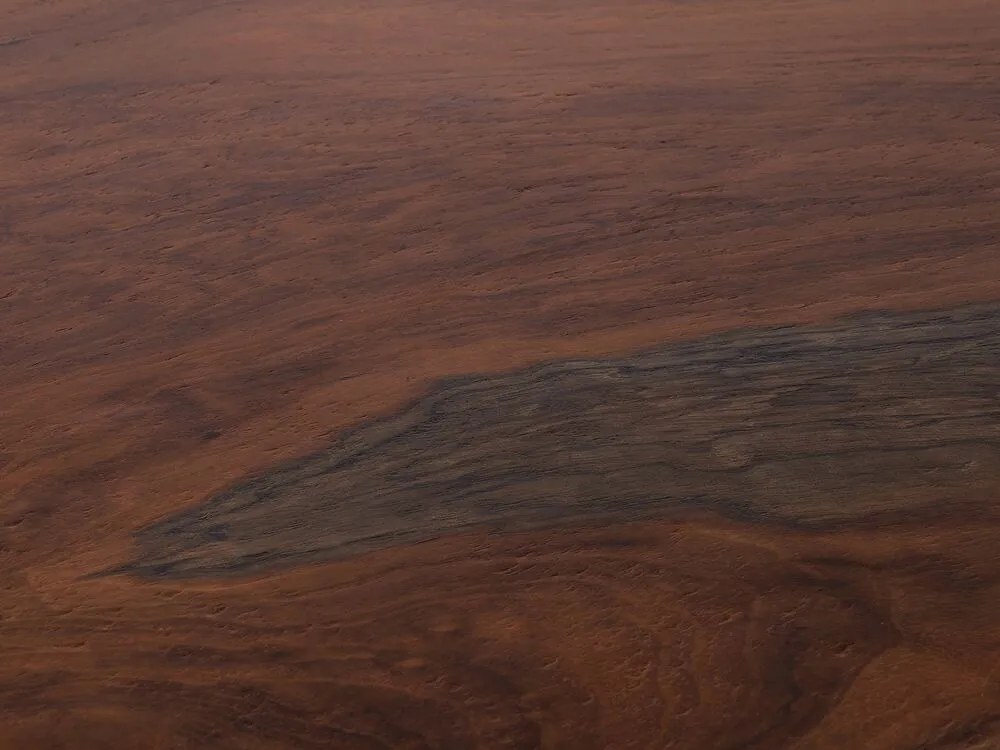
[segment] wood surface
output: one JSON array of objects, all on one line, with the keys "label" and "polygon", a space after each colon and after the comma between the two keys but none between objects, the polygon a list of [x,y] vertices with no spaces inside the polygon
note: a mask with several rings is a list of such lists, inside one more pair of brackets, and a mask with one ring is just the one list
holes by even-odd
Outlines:
[{"label": "wood surface", "polygon": [[1000,5],[982,0],[426,0],[136,3],[125,0],[0,0],[0,748],[527,748],[990,750],[1000,746],[1000,419]]}]

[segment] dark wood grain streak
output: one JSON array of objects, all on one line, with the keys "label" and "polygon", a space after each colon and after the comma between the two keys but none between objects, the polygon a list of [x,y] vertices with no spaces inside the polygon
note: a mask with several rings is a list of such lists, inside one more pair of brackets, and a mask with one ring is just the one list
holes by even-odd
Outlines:
[{"label": "dark wood grain streak", "polygon": [[337,557],[479,527],[503,530],[572,525],[583,521],[630,522],[687,507],[705,507],[727,515],[811,525],[945,513],[968,516],[991,509],[1000,491],[1000,306],[921,313],[860,315],[833,325],[738,331],[614,360],[559,362],[508,375],[471,377],[446,382],[400,414],[354,431],[323,452],[265,474],[140,532],[138,558],[127,570],[156,575],[205,575],[251,571]]}]

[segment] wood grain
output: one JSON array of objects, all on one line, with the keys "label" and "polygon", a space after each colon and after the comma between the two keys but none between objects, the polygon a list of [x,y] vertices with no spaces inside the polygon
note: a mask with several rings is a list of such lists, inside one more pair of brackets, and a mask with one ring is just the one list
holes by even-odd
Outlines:
[{"label": "wood grain", "polygon": [[[995,431],[992,333],[980,331],[951,363],[931,341],[888,365],[906,417],[893,430],[884,411],[878,438],[897,445],[920,436],[918,400],[946,419],[964,413],[980,448],[955,443],[918,473],[873,458],[871,477],[848,472],[826,513],[894,503],[907,517],[864,516],[843,527],[805,529],[721,515],[712,507],[603,528],[529,529],[498,535],[462,527],[438,539],[225,580],[96,575],[143,559],[142,530],[194,513],[242,482],[326,449],[351,431],[395,415],[447,379],[472,373],[494,384],[555,361],[610,362],[770,326],[841,326],[857,310],[906,315],[993,308],[1000,299],[1000,120],[1000,11],[987,0],[707,0],[703,2],[576,0],[303,0],[140,4],[126,0],[0,0],[0,748],[733,748],[985,750],[999,744],[996,458],[985,442]],[[570,410],[597,421],[601,404],[583,399]],[[850,375],[816,369],[820,391]],[[850,398],[829,402],[846,419]],[[754,440],[785,450],[764,430]]]}]

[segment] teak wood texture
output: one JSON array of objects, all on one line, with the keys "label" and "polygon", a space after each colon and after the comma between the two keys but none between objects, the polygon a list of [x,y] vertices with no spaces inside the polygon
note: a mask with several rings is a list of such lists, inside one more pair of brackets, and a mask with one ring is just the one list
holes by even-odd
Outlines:
[{"label": "teak wood texture", "polygon": [[203,0],[0,0],[0,749],[686,750],[996,750],[1000,740],[1000,6],[991,0]]}]

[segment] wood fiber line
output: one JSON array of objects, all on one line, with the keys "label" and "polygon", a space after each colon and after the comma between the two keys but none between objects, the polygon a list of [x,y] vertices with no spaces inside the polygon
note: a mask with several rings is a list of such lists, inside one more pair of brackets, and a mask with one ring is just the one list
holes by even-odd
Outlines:
[{"label": "wood fiber line", "polygon": [[396,416],[353,431],[325,451],[267,473],[140,532],[138,557],[126,570],[151,575],[206,575],[249,571],[338,557],[482,526],[501,531],[593,521],[632,521],[687,507],[706,507],[724,514],[818,526],[839,522],[906,517],[919,512],[973,514],[988,510],[1000,489],[1000,306],[921,313],[859,315],[833,325],[742,331],[669,346],[619,360],[558,362],[503,376],[480,376],[448,381]]}]

